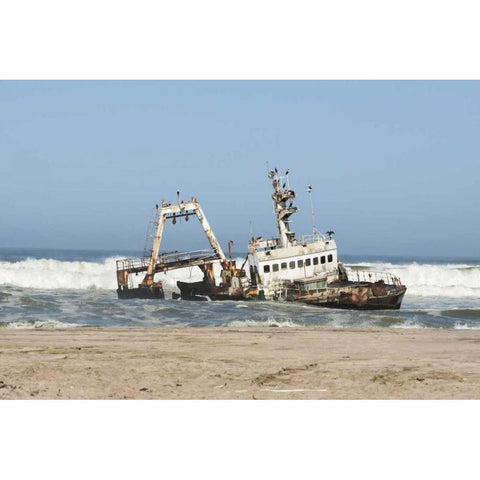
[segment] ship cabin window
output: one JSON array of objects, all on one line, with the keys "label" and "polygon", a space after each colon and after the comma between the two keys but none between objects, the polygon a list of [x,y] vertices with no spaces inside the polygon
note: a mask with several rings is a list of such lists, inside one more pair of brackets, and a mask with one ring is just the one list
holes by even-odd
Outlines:
[{"label": "ship cabin window", "polygon": [[314,265],[318,265],[319,263],[319,259],[318,257],[314,257],[313,259],[313,263]]},{"label": "ship cabin window", "polygon": [[333,261],[333,257],[330,253],[330,255],[328,255],[328,262],[332,262]]},{"label": "ship cabin window", "polygon": [[325,264],[326,262],[326,260],[325,256],[322,256],[321,259],[321,264]]},{"label": "ship cabin window", "polygon": [[269,273],[270,271],[270,266],[268,265],[264,265],[263,269],[264,271],[264,273]]},{"label": "ship cabin window", "polygon": [[287,269],[287,264],[288,263],[284,262],[282,263],[281,264],[281,269],[283,270]]},{"label": "ship cabin window", "polygon": [[303,260],[298,260],[297,265],[300,269],[301,268],[303,267]]},{"label": "ship cabin window", "polygon": [[307,266],[307,267],[311,265],[311,259],[309,258],[305,260],[305,266]]},{"label": "ship cabin window", "polygon": [[295,261],[291,261],[290,263],[289,261],[289,267],[290,269],[294,269],[295,267]]},{"label": "ship cabin window", "polygon": [[274,272],[278,272],[279,268],[279,265],[277,264],[273,264],[272,267],[272,271]]}]

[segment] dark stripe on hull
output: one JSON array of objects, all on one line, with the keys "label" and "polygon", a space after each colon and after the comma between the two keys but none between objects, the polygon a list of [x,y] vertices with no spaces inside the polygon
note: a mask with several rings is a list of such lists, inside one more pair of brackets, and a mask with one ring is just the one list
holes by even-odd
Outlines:
[{"label": "dark stripe on hull", "polygon": [[138,287],[139,288],[125,289],[117,289],[118,299],[131,299],[135,298],[144,299],[164,299],[164,293],[162,288],[158,288]]}]

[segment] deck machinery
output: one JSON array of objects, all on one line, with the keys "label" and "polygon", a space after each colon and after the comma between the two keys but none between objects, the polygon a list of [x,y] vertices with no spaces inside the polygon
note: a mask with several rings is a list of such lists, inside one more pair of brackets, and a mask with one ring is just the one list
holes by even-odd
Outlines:
[{"label": "deck machinery", "polygon": [[[148,255],[140,259],[125,259],[116,261],[118,287],[117,292],[119,299],[138,298],[153,298],[164,299],[163,283],[155,279],[156,274],[176,269],[198,266],[203,273],[203,281],[186,285],[182,291],[182,298],[195,299],[202,299],[208,293],[213,299],[220,298],[224,296],[235,297],[235,288],[241,288],[242,292],[249,283],[244,270],[236,268],[236,262],[232,260],[230,251],[229,259],[226,258],[221,247],[212,230],[209,223],[196,198],[192,197],[188,202],[181,201],[177,191],[177,205],[162,201],[161,205],[156,207],[156,216],[154,222],[153,242]],[[211,246],[211,250],[200,250],[188,252],[176,252],[159,255],[162,238],[166,223],[171,220],[174,225],[181,218],[188,219],[195,216],[200,223]],[[217,287],[213,267],[215,262],[220,262],[222,282]],[[138,286],[134,286],[132,276],[145,272],[143,279]]]}]

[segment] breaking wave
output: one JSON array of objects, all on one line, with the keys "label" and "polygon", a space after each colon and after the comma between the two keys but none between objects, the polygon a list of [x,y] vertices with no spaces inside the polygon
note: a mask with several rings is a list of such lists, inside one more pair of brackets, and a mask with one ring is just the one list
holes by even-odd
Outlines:
[{"label": "breaking wave", "polygon": [[363,263],[351,266],[354,268],[367,268],[373,270],[389,272],[400,277],[403,284],[407,286],[407,296],[454,298],[473,297],[480,297],[480,265],[470,264],[422,264],[414,263],[401,265],[389,263]]},{"label": "breaking wave", "polygon": [[[0,261],[0,285],[9,285],[13,287],[53,290],[86,290],[90,289],[113,290],[117,289],[115,272],[116,268],[115,262],[118,257],[110,257],[101,262],[73,261],[64,261],[52,259],[27,259],[15,262]],[[407,288],[407,296],[457,298],[480,297],[480,264],[421,264],[417,263],[399,264],[374,262],[351,265],[353,269],[367,268],[373,270],[390,272],[399,276]],[[170,271],[165,274],[161,274],[157,277],[164,282],[166,293],[175,290],[177,280],[188,281],[198,281],[202,279],[202,274],[197,267],[193,267]],[[142,280],[142,274],[133,277],[135,284]],[[237,258],[237,265],[241,266],[243,258]],[[220,268],[216,263],[215,270],[218,276]]]},{"label": "breaking wave", "polygon": [[45,289],[49,290],[68,289],[82,290],[91,289],[116,289],[115,258],[107,258],[102,263],[79,261],[63,261],[52,259],[28,259],[16,262],[0,262],[0,285],[9,285],[24,288]]},{"label": "breaking wave", "polygon": [[[116,290],[117,286],[116,279],[116,261],[119,257],[110,257],[101,262],[73,261],[64,261],[53,259],[28,259],[16,262],[0,261],[0,285],[7,285],[16,287],[51,290],[84,290],[93,289]],[[176,289],[177,280],[188,281],[200,281],[204,276],[197,267],[189,267],[168,272],[164,274],[159,274],[158,279],[162,280],[166,291],[170,292]],[[140,272],[137,276],[131,276],[135,286],[144,278]],[[218,262],[214,267],[215,273],[219,276],[220,268]],[[244,259],[237,259],[237,264],[241,265]]]},{"label": "breaking wave", "polygon": [[[66,289],[73,290],[85,290],[92,289],[115,290],[117,286],[115,273],[117,257],[110,257],[101,262],[73,261],[64,261],[53,259],[27,259],[16,262],[0,261],[0,285],[6,285],[23,288],[54,290]],[[177,280],[188,281],[200,281],[204,276],[197,267],[193,267],[170,271],[165,274],[160,274],[158,278],[163,281],[167,291],[173,291],[176,287]],[[135,286],[142,280],[142,275],[132,277]],[[215,271],[218,276],[221,267],[216,263]]]}]

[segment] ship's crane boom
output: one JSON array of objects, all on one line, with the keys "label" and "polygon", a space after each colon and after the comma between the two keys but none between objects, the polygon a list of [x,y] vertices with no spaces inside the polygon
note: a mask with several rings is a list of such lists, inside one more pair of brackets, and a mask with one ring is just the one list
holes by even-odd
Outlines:
[{"label": "ship's crane boom", "polygon": [[[127,278],[131,273],[137,273],[143,271],[147,271],[140,285],[144,287],[150,287],[154,282],[154,276],[156,272],[179,268],[183,268],[191,266],[198,266],[205,271],[212,269],[207,267],[216,261],[220,261],[223,266],[227,264],[227,260],[223,251],[205,215],[196,198],[192,197],[188,202],[184,202],[179,199],[177,205],[162,201],[160,207],[157,206],[158,213],[157,215],[153,243],[148,262],[136,266],[123,263],[124,268],[117,269],[117,277],[120,272],[121,284],[126,284]],[[162,240],[164,230],[167,220],[171,220],[174,224],[178,219],[183,218],[187,219],[192,216],[196,216],[202,227],[213,251],[206,253],[202,256],[195,255],[190,258],[186,254],[182,260],[166,262],[159,258],[159,252]],[[180,197],[178,191],[176,196]],[[213,269],[210,274],[213,275]]]}]

